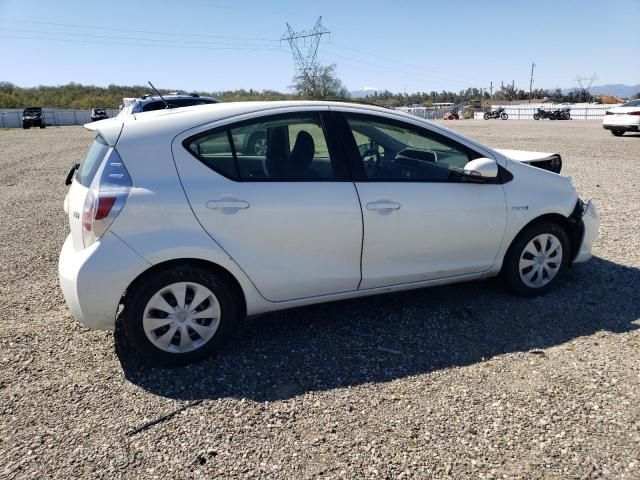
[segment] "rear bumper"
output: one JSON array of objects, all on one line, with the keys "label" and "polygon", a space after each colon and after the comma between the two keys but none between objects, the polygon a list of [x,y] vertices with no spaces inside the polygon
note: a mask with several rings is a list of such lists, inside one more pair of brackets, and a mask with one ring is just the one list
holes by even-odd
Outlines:
[{"label": "rear bumper", "polygon": [[584,227],[584,232],[581,244],[578,253],[574,259],[574,263],[580,263],[589,260],[592,256],[592,247],[598,233],[600,222],[600,218],[597,210],[594,204],[590,200],[586,205],[582,216],[582,220]]},{"label": "rear bumper", "polygon": [[115,318],[120,301],[125,290],[138,275],[151,266],[116,236],[108,232],[90,247],[78,251],[74,249],[71,234],[67,238],[60,253],[59,264],[59,279],[64,298],[74,318],[90,329],[113,330],[115,326]]},{"label": "rear bumper", "polygon": [[639,125],[632,125],[610,124],[603,124],[603,128],[609,130],[630,131],[636,132],[640,131],[639,129]]}]

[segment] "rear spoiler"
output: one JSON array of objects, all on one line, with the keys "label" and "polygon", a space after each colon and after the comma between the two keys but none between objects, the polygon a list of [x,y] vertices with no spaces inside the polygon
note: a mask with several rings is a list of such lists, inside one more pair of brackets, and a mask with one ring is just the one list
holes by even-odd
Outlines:
[{"label": "rear spoiler", "polygon": [[121,119],[113,118],[107,119],[89,123],[83,125],[86,130],[97,132],[109,146],[115,146],[123,129],[124,123]]}]

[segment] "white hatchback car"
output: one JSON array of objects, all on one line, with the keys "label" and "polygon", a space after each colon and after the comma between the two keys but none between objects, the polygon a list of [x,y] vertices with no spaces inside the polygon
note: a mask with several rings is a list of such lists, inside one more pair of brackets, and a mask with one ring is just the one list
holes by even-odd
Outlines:
[{"label": "white hatchback car", "polygon": [[620,106],[612,108],[606,111],[603,121],[603,128],[611,131],[612,134],[616,136],[621,136],[626,132],[640,132],[640,99],[630,101]]},{"label": "white hatchback car", "polygon": [[[200,359],[217,350],[246,315],[379,293],[487,278],[501,274],[514,292],[528,297],[546,292],[571,263],[589,260],[599,221],[594,205],[580,201],[571,179],[547,170],[560,171],[560,155],[494,150],[420,118],[372,106],[327,102],[219,103],[161,111],[86,125],[98,134],[74,175],[65,203],[71,230],[60,255],[59,277],[66,302],[75,317],[89,328],[112,329],[121,304],[125,333],[152,363],[177,364]],[[235,146],[237,135],[247,135],[252,130],[267,132],[267,147],[263,154],[245,153]]]}]

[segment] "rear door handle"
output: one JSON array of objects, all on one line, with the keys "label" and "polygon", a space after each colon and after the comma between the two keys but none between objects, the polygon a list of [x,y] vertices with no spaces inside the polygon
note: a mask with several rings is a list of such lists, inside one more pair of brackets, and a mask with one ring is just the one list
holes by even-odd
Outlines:
[{"label": "rear door handle", "polygon": [[379,201],[370,202],[366,204],[367,210],[376,211],[399,210],[402,204],[396,202],[385,200],[377,200]]},{"label": "rear door handle", "polygon": [[249,202],[242,200],[210,200],[206,202],[207,208],[214,209],[233,209],[237,210],[246,209],[250,206]]}]

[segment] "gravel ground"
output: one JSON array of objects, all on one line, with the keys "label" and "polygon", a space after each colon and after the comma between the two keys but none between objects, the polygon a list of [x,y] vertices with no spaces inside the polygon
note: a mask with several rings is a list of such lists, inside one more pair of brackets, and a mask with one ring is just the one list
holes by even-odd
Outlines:
[{"label": "gravel ground", "polygon": [[71,163],[80,159],[92,136],[80,127],[0,131],[0,478],[225,478],[229,477],[326,478],[379,478],[640,479],[640,147],[640,135],[615,138],[596,122],[462,121],[445,124],[492,146],[561,152],[565,173],[574,177],[583,198],[594,198],[603,218],[593,261],[573,268],[561,285],[543,298],[525,300],[509,296],[497,281],[449,286],[324,305],[266,315],[250,321],[244,332],[218,358],[180,369],[151,369],[129,355],[119,334],[85,330],[70,317],[57,286],[56,260],[68,227],[61,207],[66,190],[63,180]]}]

